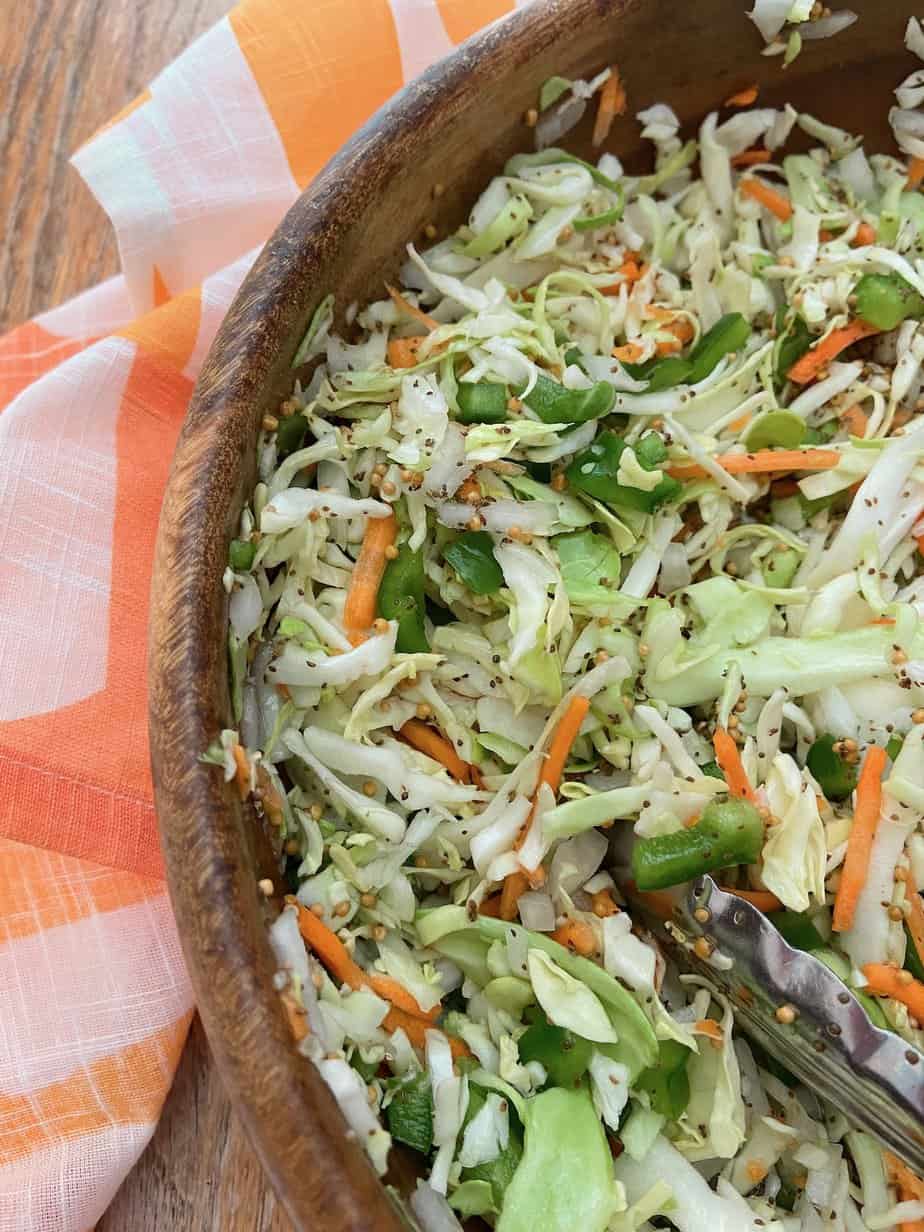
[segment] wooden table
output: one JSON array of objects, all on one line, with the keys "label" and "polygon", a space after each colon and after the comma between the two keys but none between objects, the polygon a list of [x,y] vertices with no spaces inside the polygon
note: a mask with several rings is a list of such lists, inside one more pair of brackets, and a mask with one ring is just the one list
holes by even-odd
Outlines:
[{"label": "wooden table", "polygon": [[[119,269],[116,248],[108,221],[67,161],[69,154],[125,103],[192,40],[230,8],[227,0],[10,0],[0,20],[0,149],[0,217],[6,222],[0,243],[0,332],[90,286]],[[220,1087],[200,1023],[196,1020],[163,1116],[152,1141],[97,1228],[101,1232],[292,1232]]]}]

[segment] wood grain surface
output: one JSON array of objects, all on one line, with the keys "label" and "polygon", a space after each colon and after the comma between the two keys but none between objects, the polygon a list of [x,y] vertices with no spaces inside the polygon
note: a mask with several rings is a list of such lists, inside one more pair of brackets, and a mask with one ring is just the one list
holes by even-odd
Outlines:
[{"label": "wood grain surface", "polygon": [[[67,160],[74,149],[139,92],[179,52],[230,8],[229,0],[37,0],[0,2],[0,219],[0,333],[118,271],[118,255],[109,222]],[[156,1135],[96,1229],[103,1232],[291,1232],[291,1224],[280,1208],[223,1090],[197,1018]]]}]

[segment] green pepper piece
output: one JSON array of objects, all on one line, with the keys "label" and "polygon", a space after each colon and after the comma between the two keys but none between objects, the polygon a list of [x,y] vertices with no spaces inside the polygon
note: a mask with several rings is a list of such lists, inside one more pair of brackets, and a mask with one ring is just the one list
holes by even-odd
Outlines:
[{"label": "green pepper piece", "polygon": [[908,318],[921,319],[924,315],[924,298],[897,273],[884,274],[870,273],[862,276],[854,288],[857,316],[882,330],[891,330]]},{"label": "green pepper piece", "polygon": [[745,436],[745,445],[750,452],[776,446],[788,449],[799,448],[806,434],[806,425],[801,417],[787,410],[770,411],[755,421]]},{"label": "green pepper piece", "polygon": [[834,737],[826,733],[816,740],[809,750],[806,759],[806,765],[819,784],[826,798],[833,801],[839,801],[847,798],[856,786],[857,778],[856,771],[841,758],[834,749]]},{"label": "green pepper piece", "polygon": [[750,327],[745,317],[739,313],[724,314],[700,339],[689,355],[692,367],[688,380],[690,384],[696,384],[710,374],[725,355],[741,349],[750,337]]},{"label": "green pepper piece", "polygon": [[903,745],[903,741],[901,737],[893,735],[886,744],[886,753],[890,760],[894,761],[900,752]]},{"label": "green pepper piece", "polygon": [[786,383],[788,370],[807,352],[815,339],[802,316],[796,315],[784,333],[785,310],[781,309],[777,315],[776,327],[778,336],[775,349],[774,380],[778,387]]},{"label": "green pepper piece", "polygon": [[825,947],[825,942],[807,913],[799,913],[788,909],[772,913],[771,921],[791,947],[804,951],[810,951]]},{"label": "green pepper piece", "polygon": [[755,807],[745,800],[730,799],[723,802],[712,801],[704,809],[698,823],[691,828],[668,834],[636,840],[632,854],[632,871],[637,887],[643,891],[662,889],[688,881],[704,873],[728,866],[753,863],[759,858],[764,836],[763,823]]},{"label": "green pepper piece", "polygon": [[779,588],[789,588],[800,564],[800,553],[794,549],[784,547],[773,551],[763,559],[761,567],[762,575],[765,583],[768,587]]},{"label": "green pepper piece", "polygon": [[532,390],[527,394],[519,394],[523,401],[546,423],[580,424],[607,414],[611,410],[615,400],[615,390],[609,383],[600,381],[588,389],[570,390],[540,373]]},{"label": "green pepper piece", "polygon": [[574,364],[582,368],[584,367],[584,357],[582,352],[578,346],[572,345],[564,352],[564,362],[567,367]]},{"label": "green pepper piece", "polygon": [[503,422],[507,416],[507,391],[504,385],[487,381],[475,382],[462,382],[458,384],[456,394],[459,411],[456,417],[462,423],[494,423]]},{"label": "green pepper piece", "polygon": [[574,219],[572,225],[576,231],[586,231],[607,226],[617,222],[622,218],[623,206],[621,202],[620,205],[601,212],[599,215],[582,216]]},{"label": "green pepper piece", "polygon": [[484,531],[469,531],[461,535],[444,549],[444,557],[454,569],[463,583],[476,594],[483,595],[495,593],[504,585],[503,574],[494,554],[494,545],[490,534]]},{"label": "green pepper piece", "polygon": [[594,1047],[584,1039],[547,1021],[544,1016],[530,1027],[518,1041],[519,1055],[521,1062],[539,1061],[546,1070],[548,1085],[572,1087],[578,1084],[589,1066]]},{"label": "green pepper piece", "polygon": [[430,650],[424,623],[425,608],[423,555],[421,551],[412,552],[406,543],[399,548],[398,557],[388,563],[380,584],[377,600],[378,615],[398,622],[396,649],[399,653],[421,653]]},{"label": "green pepper piece", "polygon": [[840,428],[840,424],[836,418],[832,418],[815,427],[807,427],[802,443],[806,445],[820,445],[828,442],[836,435]]},{"label": "green pepper piece", "polygon": [[906,937],[906,950],[904,966],[917,981],[924,981],[924,965],[918,952],[911,934],[907,924],[904,925]]},{"label": "green pepper piece", "polygon": [[725,777],[723,772],[715,760],[703,764],[700,768],[703,774],[719,779],[724,781]]},{"label": "green pepper piece", "polygon": [[281,459],[298,450],[302,447],[308,426],[307,418],[301,413],[297,413],[285,418],[280,419],[276,435],[277,458]]},{"label": "green pepper piece", "polygon": [[256,546],[248,540],[233,539],[229,547],[229,563],[231,568],[238,572],[245,572],[250,570],[253,564],[256,552]]},{"label": "green pepper piece", "polygon": [[[675,497],[681,490],[681,485],[675,480],[665,475],[651,492],[623,485],[617,479],[620,459],[624,449],[629,448],[624,439],[611,432],[604,432],[585,450],[576,455],[565,472],[572,490],[580,491],[607,503],[651,513],[665,502]],[[644,456],[639,456],[640,463],[646,471],[658,468],[645,463]]]},{"label": "green pepper piece", "polygon": [[690,1086],[687,1071],[687,1064],[691,1053],[688,1048],[674,1040],[664,1040],[659,1043],[659,1060],[658,1065],[642,1072],[636,1083],[637,1087],[649,1093],[652,1109],[670,1120],[676,1121],[686,1109],[690,1098]]},{"label": "green pepper piece", "polygon": [[634,449],[638,460],[644,469],[649,470],[657,469],[668,457],[667,450],[663,440],[657,432],[649,431],[635,444]]},{"label": "green pepper piece", "polygon": [[730,313],[723,316],[703,335],[687,357],[674,356],[651,360],[639,365],[627,364],[622,365],[633,378],[648,380],[647,393],[657,392],[681,383],[695,384],[701,381],[711,373],[726,354],[741,349],[750,335],[750,327],[746,319],[739,313]]},{"label": "green pepper piece", "polygon": [[394,1138],[425,1154],[429,1152],[433,1144],[433,1106],[430,1082],[426,1073],[420,1073],[410,1080],[401,1084],[395,1091],[386,1110],[389,1131]]}]

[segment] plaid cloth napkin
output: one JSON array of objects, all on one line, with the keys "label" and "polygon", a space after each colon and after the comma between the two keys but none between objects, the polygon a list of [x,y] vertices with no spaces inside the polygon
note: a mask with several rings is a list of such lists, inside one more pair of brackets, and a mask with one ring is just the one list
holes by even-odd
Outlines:
[{"label": "plaid cloth napkin", "polygon": [[0,1025],[0,1232],[83,1232],[95,1224],[151,1136],[183,1047],[193,1004],[163,878],[148,762],[145,655],[149,576],[159,509],[174,444],[197,373],[223,315],[264,240],[317,170],[390,94],[477,29],[515,7],[515,0],[244,0],[73,157],[116,229],[123,273],[0,339]]}]

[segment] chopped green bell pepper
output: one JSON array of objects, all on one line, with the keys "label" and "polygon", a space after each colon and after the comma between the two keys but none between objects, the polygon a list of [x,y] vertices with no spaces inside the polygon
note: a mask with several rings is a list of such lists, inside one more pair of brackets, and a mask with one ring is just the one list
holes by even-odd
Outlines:
[{"label": "chopped green bell pepper", "polygon": [[520,395],[523,401],[545,423],[580,424],[607,414],[612,409],[615,399],[615,390],[609,383],[601,381],[586,389],[570,390],[540,373],[532,390],[527,394]]},{"label": "chopped green bell pepper", "polygon": [[378,614],[386,619],[398,621],[396,648],[399,653],[421,653],[430,650],[424,622],[425,608],[423,555],[421,551],[412,552],[406,543],[399,548],[398,557],[388,563],[379,588],[377,603]]},{"label": "chopped green bell pepper", "polygon": [[857,316],[882,330],[891,330],[908,318],[921,319],[924,315],[924,298],[897,273],[886,274],[868,273],[861,276],[854,289]]},{"label": "chopped green bell pepper", "polygon": [[[611,432],[604,432],[586,449],[577,454],[567,468],[566,475],[572,489],[583,492],[606,503],[651,513],[665,502],[679,494],[682,485],[665,475],[650,492],[621,484],[617,478],[621,456],[624,450],[630,447],[623,438]],[[646,462],[646,449],[649,454],[653,446],[645,446],[646,437],[635,452],[641,466],[648,471],[658,469],[658,463]]]},{"label": "chopped green bell pepper", "polygon": [[476,594],[485,595],[496,593],[504,584],[503,574],[494,554],[494,545],[490,534],[484,531],[467,531],[444,548],[444,556],[466,586]]},{"label": "chopped green bell pepper", "polygon": [[233,539],[229,548],[229,563],[231,568],[238,572],[245,572],[251,570],[256,552],[256,546],[250,540]]},{"label": "chopped green bell pepper", "polygon": [[826,798],[833,801],[839,801],[847,798],[856,786],[857,780],[856,770],[845,762],[834,749],[834,738],[829,734],[824,734],[813,743],[808,752],[806,759],[806,765],[819,784]]},{"label": "chopped green bell pepper", "polygon": [[691,880],[700,875],[726,866],[754,863],[759,857],[763,842],[764,830],[760,815],[751,803],[738,799],[730,799],[724,802],[712,801],[707,805],[696,826],[673,833],[637,839],[632,851],[632,871],[637,887],[643,891],[661,889]]},{"label": "chopped green bell pepper", "polygon": [[537,1021],[530,1026],[518,1042],[519,1056],[522,1062],[539,1061],[546,1070],[548,1083],[555,1086],[572,1087],[578,1084],[588,1068],[593,1051],[592,1044],[571,1032],[552,1024],[540,1011]]},{"label": "chopped green bell pepper", "polygon": [[687,1064],[691,1053],[688,1048],[674,1040],[662,1040],[659,1044],[659,1060],[657,1065],[643,1072],[635,1085],[648,1093],[653,1110],[675,1122],[688,1107],[690,1096],[690,1085],[687,1073]]},{"label": "chopped green bell pepper", "polygon": [[426,1073],[420,1073],[397,1087],[386,1110],[388,1129],[394,1138],[425,1154],[429,1152],[433,1144],[433,1102],[429,1078]]}]

